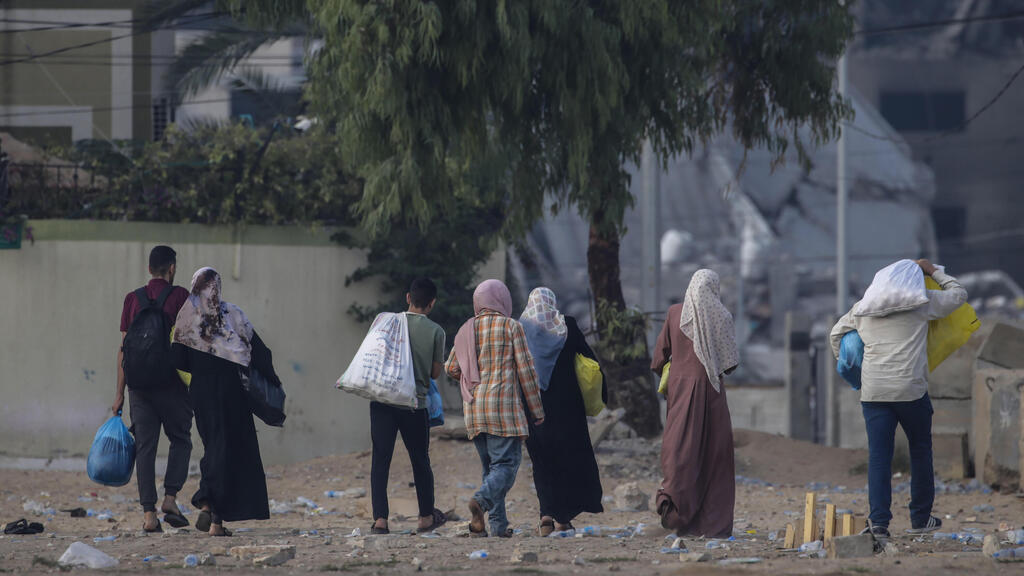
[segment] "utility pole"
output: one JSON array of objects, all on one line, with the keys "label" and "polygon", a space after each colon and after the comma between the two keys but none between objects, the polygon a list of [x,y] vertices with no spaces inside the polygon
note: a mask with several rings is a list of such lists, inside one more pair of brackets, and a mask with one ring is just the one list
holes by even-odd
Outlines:
[{"label": "utility pole", "polygon": [[[837,189],[836,254],[836,307],[837,315],[841,317],[845,314],[848,301],[848,275],[847,266],[848,262],[847,245],[847,209],[848,197],[846,173],[846,156],[845,127],[840,121],[840,130],[837,145],[837,162],[836,167]],[[845,98],[847,90],[846,57],[845,52],[840,58],[837,66],[838,84],[838,91],[841,98]]]},{"label": "utility pole", "polygon": [[[658,214],[660,207],[660,167],[649,140],[646,140],[643,145],[641,165],[642,184],[641,188],[642,254],[642,302],[643,312],[648,313],[658,312],[660,307],[659,295],[661,258]],[[653,345],[653,339],[656,335],[657,326],[648,327],[648,345]]]}]

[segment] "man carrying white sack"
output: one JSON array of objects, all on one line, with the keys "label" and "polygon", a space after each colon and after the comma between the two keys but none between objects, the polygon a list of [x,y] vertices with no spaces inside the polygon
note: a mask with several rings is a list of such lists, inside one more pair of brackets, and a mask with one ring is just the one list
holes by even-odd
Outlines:
[{"label": "man carrying white sack", "polygon": [[[869,490],[870,512],[868,529],[877,541],[884,542],[890,538],[889,525],[891,518],[891,473],[896,426],[901,425],[908,439],[911,463],[911,528],[907,533],[920,534],[937,531],[943,523],[931,514],[934,501],[934,479],[931,428],[933,410],[928,393],[928,364],[927,351],[928,321],[947,317],[967,301],[967,293],[957,280],[926,260],[901,260],[879,271],[863,297],[833,328],[830,339],[834,354],[838,357],[843,335],[856,329],[864,343],[862,370],[861,402],[869,444]],[[940,286],[942,291],[926,290],[924,276],[929,274]]]}]

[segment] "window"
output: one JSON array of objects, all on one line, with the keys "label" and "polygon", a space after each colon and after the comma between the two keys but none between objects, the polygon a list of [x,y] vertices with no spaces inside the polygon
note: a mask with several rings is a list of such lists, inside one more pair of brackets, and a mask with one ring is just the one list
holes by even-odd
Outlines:
[{"label": "window", "polygon": [[301,90],[297,89],[279,92],[235,89],[231,93],[231,116],[237,118],[244,118],[251,121],[256,125],[260,125],[268,123],[279,117],[289,117],[297,115],[301,110]]},{"label": "window", "polygon": [[153,127],[153,140],[158,141],[162,139],[169,124],[174,122],[174,110],[168,98],[159,98],[154,100],[152,117]]},{"label": "window", "polygon": [[894,129],[901,132],[928,131],[947,131],[960,129],[965,119],[965,91],[949,91],[947,92],[882,92],[880,98],[880,111],[883,116]]}]

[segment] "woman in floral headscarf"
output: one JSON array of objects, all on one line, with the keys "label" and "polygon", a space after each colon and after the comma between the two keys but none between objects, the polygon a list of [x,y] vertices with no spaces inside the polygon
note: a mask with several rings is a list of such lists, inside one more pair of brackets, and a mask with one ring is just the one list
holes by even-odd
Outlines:
[{"label": "woman in floral headscarf", "polygon": [[681,536],[729,537],[732,533],[735,492],[733,433],[722,377],[737,367],[739,360],[732,317],[720,300],[719,276],[711,270],[698,270],[691,280],[683,303],[671,306],[653,352],[652,369],[659,375],[670,361],[667,392],[667,414],[660,460],[664,477],[657,499],[657,508],[663,527],[673,529]]},{"label": "woman in floral headscarf", "polygon": [[[555,293],[544,286],[531,291],[526,308],[520,318],[537,373],[546,418],[543,426],[530,425],[526,446],[532,462],[534,480],[540,505],[541,521],[540,534],[545,537],[555,530],[564,531],[573,530],[572,520],[582,512],[603,513],[602,490],[599,472],[589,434],[583,399],[575,372],[574,360],[577,354],[595,358],[574,318],[558,312]],[[607,400],[606,389],[602,389],[602,400]]]},{"label": "woman in floral headscarf", "polygon": [[242,384],[242,377],[255,367],[269,382],[280,385],[272,365],[271,352],[264,344],[241,309],[221,299],[221,278],[217,271],[208,267],[197,270],[192,279],[191,294],[177,316],[171,354],[172,364],[179,370],[191,373],[190,393],[197,428],[204,446],[204,455],[200,463],[200,485],[191,502],[201,510],[195,526],[213,536],[231,536],[222,522],[269,518],[266,481],[248,395]]}]

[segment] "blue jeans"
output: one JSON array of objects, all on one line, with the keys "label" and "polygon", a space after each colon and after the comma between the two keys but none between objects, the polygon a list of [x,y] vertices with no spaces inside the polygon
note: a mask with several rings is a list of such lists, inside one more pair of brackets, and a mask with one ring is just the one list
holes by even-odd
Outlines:
[{"label": "blue jeans", "polygon": [[929,521],[934,501],[934,477],[931,426],[933,410],[929,397],[926,393],[921,399],[909,402],[862,402],[862,409],[865,420],[869,446],[869,483],[870,519],[873,525],[888,527],[892,517],[891,509],[892,493],[891,489],[892,463],[894,452],[895,431],[898,424],[902,427],[908,439],[911,463],[911,501],[909,507],[913,527],[922,527]]},{"label": "blue jeans", "polygon": [[492,536],[503,536],[508,527],[505,505],[505,497],[514,484],[521,461],[521,440],[516,437],[506,438],[479,433],[473,440],[479,455],[483,469],[483,481],[474,498],[487,513]]}]

